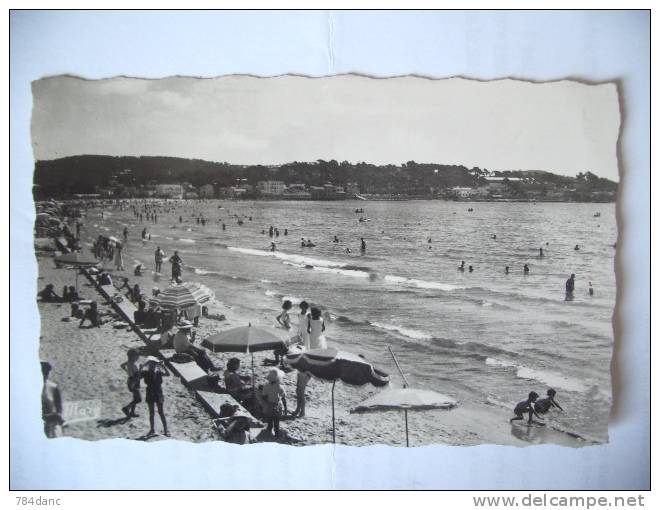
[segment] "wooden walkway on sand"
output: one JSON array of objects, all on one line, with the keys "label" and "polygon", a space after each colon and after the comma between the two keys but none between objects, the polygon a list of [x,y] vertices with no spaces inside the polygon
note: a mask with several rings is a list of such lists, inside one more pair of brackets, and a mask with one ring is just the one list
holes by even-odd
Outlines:
[{"label": "wooden walkway on sand", "polygon": [[155,355],[164,362],[166,366],[170,369],[195,396],[212,418],[223,419],[220,415],[220,410],[224,403],[235,407],[236,411],[232,416],[244,416],[250,420],[251,428],[262,428],[264,424],[255,418],[237,401],[223,389],[216,385],[209,384],[210,376],[193,361],[183,362],[174,359],[175,350],[160,348],[160,342],[152,341],[149,336],[134,321],[134,314],[137,309],[135,305],[112,284],[101,286],[90,273],[87,269],[81,268],[81,273],[85,275],[88,280],[97,291],[113,308],[146,345],[153,348]]}]

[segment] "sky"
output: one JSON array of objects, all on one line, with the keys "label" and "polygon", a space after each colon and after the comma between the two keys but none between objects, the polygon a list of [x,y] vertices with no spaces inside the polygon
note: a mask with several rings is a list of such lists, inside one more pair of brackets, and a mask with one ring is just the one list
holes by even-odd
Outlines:
[{"label": "sky", "polygon": [[486,82],[456,78],[440,80],[412,77],[380,79],[351,75],[320,78],[285,76],[270,78],[235,76],[205,79],[176,77],[154,80],[123,78],[85,80],[68,76],[51,77],[33,82],[32,142],[36,161],[82,154],[171,156],[241,164],[279,164],[295,161],[335,160],[379,164],[399,164],[413,160],[420,163],[454,164],[491,170],[545,170],[568,176],[587,171],[619,181],[616,147],[620,124],[619,101],[615,83],[589,85],[571,81],[536,83],[508,79]]}]

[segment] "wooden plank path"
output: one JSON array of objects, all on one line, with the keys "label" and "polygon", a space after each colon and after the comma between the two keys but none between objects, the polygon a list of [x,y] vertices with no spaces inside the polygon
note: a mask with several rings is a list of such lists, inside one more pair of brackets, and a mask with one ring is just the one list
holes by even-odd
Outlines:
[{"label": "wooden plank path", "polygon": [[195,396],[212,418],[219,418],[220,407],[226,403],[238,407],[234,416],[244,416],[249,418],[251,427],[261,428],[265,425],[254,417],[243,406],[228,393],[222,393],[220,387],[211,387],[208,383],[209,375],[193,361],[182,363],[172,359],[175,353],[174,349],[159,349],[154,347],[155,342],[150,342],[148,337],[145,333],[134,321],[134,312],[138,309],[126,296],[122,296],[122,300],[118,302],[114,299],[119,290],[113,285],[100,286],[87,269],[80,269],[101,296],[107,301],[120,316],[138,335],[143,342],[154,349],[158,358],[162,360],[171,372],[180,379],[185,386],[192,390]]}]

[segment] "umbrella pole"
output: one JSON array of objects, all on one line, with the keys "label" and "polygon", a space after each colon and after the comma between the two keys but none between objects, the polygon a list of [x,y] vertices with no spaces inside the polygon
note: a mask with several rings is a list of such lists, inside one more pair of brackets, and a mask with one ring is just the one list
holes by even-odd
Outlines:
[{"label": "umbrella pole", "polygon": [[252,351],[251,353],[251,362],[252,382],[252,392],[254,395],[255,391],[255,385],[254,366],[254,355]]},{"label": "umbrella pole", "polygon": [[333,381],[332,390],[332,426],[333,424],[332,431],[333,443],[335,443],[335,419],[334,398],[334,392],[336,381],[337,380]]},{"label": "umbrella pole", "polygon": [[397,359],[392,350],[390,346],[388,346],[388,349],[391,355],[400,374],[404,382],[404,388],[408,386],[408,382],[399,364]]},{"label": "umbrella pole", "polygon": [[408,422],[408,416],[407,409],[404,409],[405,422],[406,442],[406,447],[409,447],[409,441]]}]

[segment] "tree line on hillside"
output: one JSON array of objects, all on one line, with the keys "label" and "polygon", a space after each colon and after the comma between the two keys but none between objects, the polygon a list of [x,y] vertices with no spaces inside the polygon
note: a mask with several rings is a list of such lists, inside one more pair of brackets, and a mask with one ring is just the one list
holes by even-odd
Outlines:
[{"label": "tree line on hillside", "polygon": [[355,181],[361,190],[384,189],[396,190],[402,193],[415,193],[420,190],[439,189],[454,187],[473,187],[485,183],[488,176],[519,177],[538,185],[577,187],[585,191],[616,191],[616,182],[601,178],[589,172],[581,173],[574,178],[543,171],[510,171],[494,172],[474,167],[470,169],[462,165],[430,164],[410,161],[400,165],[376,165],[362,162],[358,163],[318,160],[314,162],[293,162],[277,166],[251,165],[239,165],[186,158],[143,156],[139,157],[129,156],[80,155],[52,160],[40,160],[35,163],[34,183],[35,199],[93,193],[100,187],[117,186],[137,187],[152,184],[170,184],[187,182],[196,187],[206,184],[222,187],[236,186],[239,182],[255,185],[262,180],[279,180],[288,185],[296,183],[308,186],[320,186],[327,182],[340,185]]}]

